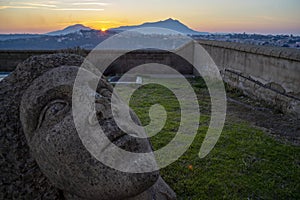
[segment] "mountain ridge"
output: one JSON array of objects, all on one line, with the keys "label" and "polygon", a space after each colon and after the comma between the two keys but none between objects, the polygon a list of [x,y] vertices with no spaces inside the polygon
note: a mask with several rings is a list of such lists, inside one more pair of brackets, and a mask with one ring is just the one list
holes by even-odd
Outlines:
[{"label": "mountain ridge", "polygon": [[179,32],[183,34],[190,35],[197,35],[210,34],[207,32],[199,32],[192,29],[187,26],[179,21],[179,20],[174,19],[170,18],[168,19],[155,22],[146,22],[142,24],[138,25],[128,26],[122,26],[115,28],[107,29],[109,30],[119,32],[125,31],[137,28],[146,28],[150,27],[159,28],[164,28],[173,30]]},{"label": "mountain ridge", "polygon": [[49,32],[43,35],[57,36],[60,35],[66,35],[72,33],[78,32],[82,30],[93,30],[92,28],[85,26],[81,24],[74,24],[76,25],[72,25],[65,28],[61,30],[57,30],[55,31]]},{"label": "mountain ridge", "polygon": [[[177,20],[170,19],[165,20],[156,22],[148,22],[140,25],[134,26],[124,26],[114,31],[116,29],[110,29],[106,31],[96,30],[88,27],[81,24],[76,24],[65,28],[61,30],[54,31],[44,34],[20,34],[0,35],[0,49],[5,50],[41,50],[58,49],[62,49],[73,48],[78,47],[86,49],[92,49],[101,42],[110,37],[122,31],[126,30],[130,30],[134,28],[153,27],[171,29],[193,37],[194,36],[200,36],[207,33],[199,32],[195,31],[189,28]],[[150,33],[147,29],[143,29],[137,30],[138,34],[142,33],[140,37],[149,37],[149,35],[151,39],[151,34],[160,35],[156,37],[165,37],[165,35],[173,34],[175,33],[168,30],[158,29],[153,28]]]}]

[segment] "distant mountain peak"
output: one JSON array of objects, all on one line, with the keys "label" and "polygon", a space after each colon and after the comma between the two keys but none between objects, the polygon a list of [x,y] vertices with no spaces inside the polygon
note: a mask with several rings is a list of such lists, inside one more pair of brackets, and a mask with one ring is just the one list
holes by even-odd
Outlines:
[{"label": "distant mountain peak", "polygon": [[70,28],[90,28],[88,27],[87,27],[81,24],[75,24],[70,26],[69,26],[64,29],[64,30]]},{"label": "distant mountain peak", "polygon": [[161,20],[164,21],[173,21],[180,22],[178,20],[171,18],[169,18],[165,20]]},{"label": "distant mountain peak", "polygon": [[72,25],[67,27],[62,30],[55,31],[47,33],[45,34],[48,35],[56,36],[61,35],[66,35],[71,33],[75,33],[80,31],[83,30],[92,30],[92,29],[88,27],[81,24],[74,24],[76,25]]},{"label": "distant mountain peak", "polygon": [[137,28],[149,28],[147,27],[162,28],[169,29],[182,33],[186,35],[196,35],[207,34],[209,33],[195,31],[191,29],[182,23],[178,20],[170,18],[168,18],[168,19],[155,22],[146,22],[140,25],[128,26],[123,26],[116,28],[109,29],[113,31],[120,32],[125,31]]}]

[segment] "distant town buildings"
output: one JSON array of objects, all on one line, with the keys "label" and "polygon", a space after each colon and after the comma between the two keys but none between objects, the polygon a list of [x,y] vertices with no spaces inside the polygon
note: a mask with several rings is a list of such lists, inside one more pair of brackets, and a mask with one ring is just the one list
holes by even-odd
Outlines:
[{"label": "distant town buildings", "polygon": [[205,35],[193,36],[194,39],[201,39],[214,40],[231,42],[235,42],[249,44],[257,45],[270,46],[286,47],[291,48],[295,48],[300,49],[300,36],[288,35],[268,35],[252,34],[248,34],[244,33],[242,34],[215,34]]}]

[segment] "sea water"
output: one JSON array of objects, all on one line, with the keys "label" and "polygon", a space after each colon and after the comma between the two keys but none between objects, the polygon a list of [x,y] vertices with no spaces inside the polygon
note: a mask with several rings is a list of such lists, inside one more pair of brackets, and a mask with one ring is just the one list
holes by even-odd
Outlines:
[{"label": "sea water", "polygon": [[9,72],[0,72],[0,81],[10,74]]}]

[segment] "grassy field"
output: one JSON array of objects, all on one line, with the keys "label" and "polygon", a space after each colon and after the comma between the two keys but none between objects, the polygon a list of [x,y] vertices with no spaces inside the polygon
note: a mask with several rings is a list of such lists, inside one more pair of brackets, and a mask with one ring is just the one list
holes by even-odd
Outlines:
[{"label": "grassy field", "polygon": [[[289,145],[276,140],[266,134],[260,129],[254,127],[249,123],[245,121],[232,118],[227,118],[222,134],[217,144],[207,157],[200,159],[198,155],[201,145],[207,131],[210,118],[210,99],[202,79],[191,80],[194,89],[198,96],[200,108],[201,108],[200,128],[195,139],[190,147],[181,158],[172,164],[161,170],[161,175],[177,194],[178,199],[300,199],[300,147]],[[152,137],[151,140],[154,149],[158,149],[166,145],[175,135],[180,122],[180,109],[179,104],[173,93],[164,87],[154,84],[150,84],[141,88],[135,92],[130,101],[130,105],[138,115],[144,125],[148,124],[150,120],[148,113],[150,106],[158,103],[164,106],[168,114],[167,121],[163,129],[157,135]]]}]

